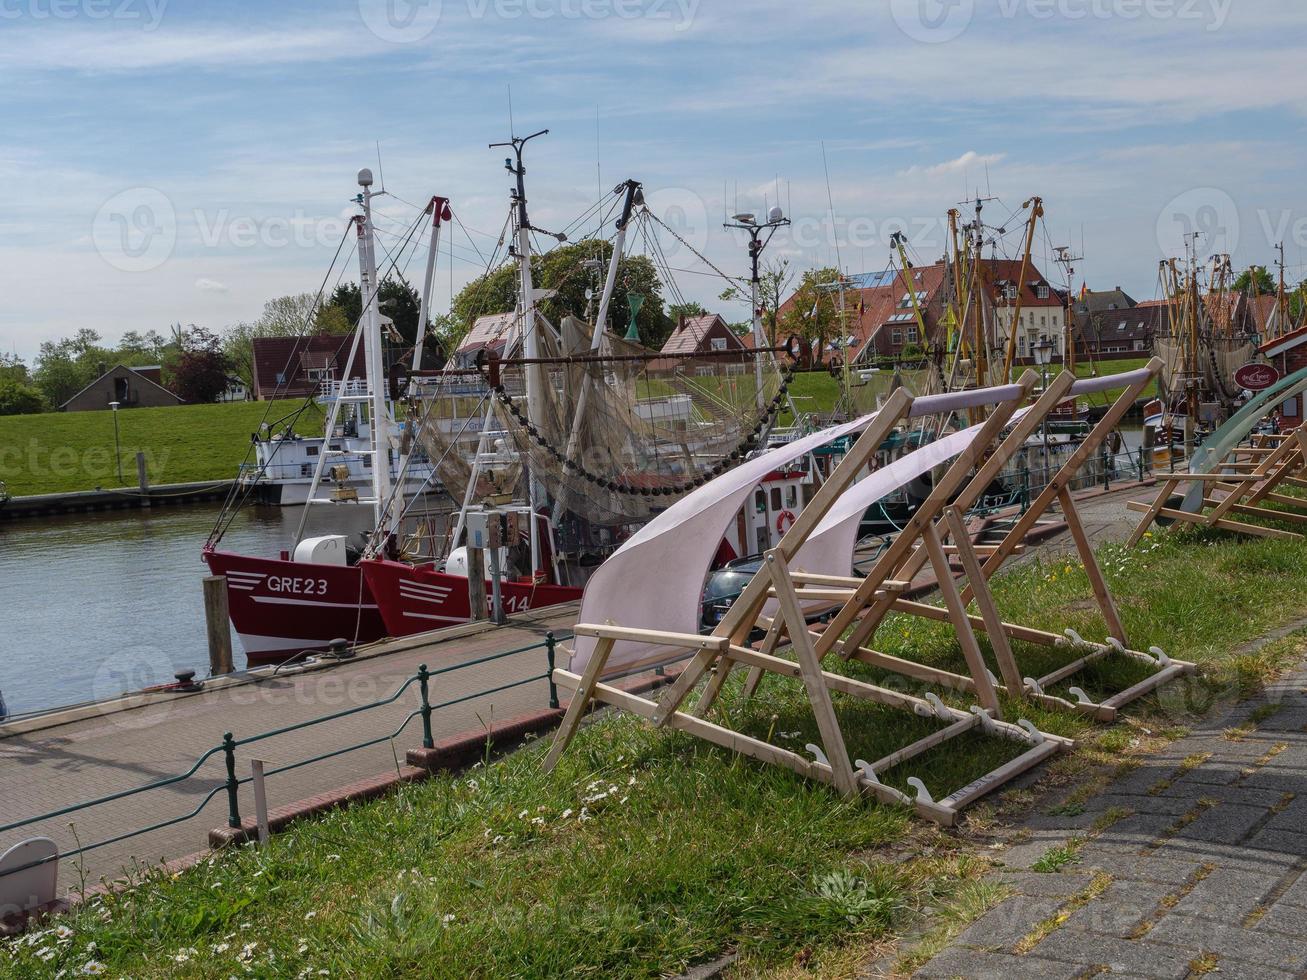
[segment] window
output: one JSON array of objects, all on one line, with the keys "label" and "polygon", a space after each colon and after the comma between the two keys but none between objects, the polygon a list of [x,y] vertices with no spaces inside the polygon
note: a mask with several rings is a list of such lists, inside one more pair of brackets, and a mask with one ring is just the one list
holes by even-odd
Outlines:
[{"label": "window", "polygon": [[323,367],[318,368],[311,368],[307,369],[306,374],[309,380],[317,382],[333,379],[333,372],[331,368]]},{"label": "window", "polygon": [[315,457],[319,455],[319,447],[315,446],[305,446],[306,454],[311,457]]},{"label": "window", "polygon": [[715,351],[724,351],[727,347],[727,340],[723,337],[715,337],[711,339],[711,349]]},{"label": "window", "polygon": [[1049,286],[1045,283],[1039,283],[1036,288],[1036,294],[1038,299],[1045,300],[1049,298],[1050,294]]},{"label": "window", "polygon": [[797,486],[791,485],[786,488],[785,496],[786,498],[786,509],[795,510],[798,508],[797,497]]},{"label": "window", "polygon": [[912,326],[907,328],[906,337],[908,343],[913,344],[917,343],[919,339],[919,334],[917,326]]},{"label": "window", "polygon": [[901,346],[903,342],[903,331],[899,328],[894,328],[891,332],[891,343],[895,346]]},{"label": "window", "polygon": [[276,382],[279,386],[285,384],[285,373],[280,371],[276,373]]},{"label": "window", "polygon": [[783,509],[781,491],[780,487],[772,487],[770,492],[771,500],[771,509],[774,511],[779,511]]},{"label": "window", "polygon": [[1026,337],[1023,335],[1018,335],[1018,346],[1020,354],[1024,355],[1026,351]]},{"label": "window", "polygon": [[1018,292],[1016,284],[1012,283],[1006,283],[1004,286],[1004,298],[1010,301],[1015,301],[1017,298]]},{"label": "window", "polygon": [[1047,315],[1041,315],[1040,320],[1040,326],[1047,326]]}]

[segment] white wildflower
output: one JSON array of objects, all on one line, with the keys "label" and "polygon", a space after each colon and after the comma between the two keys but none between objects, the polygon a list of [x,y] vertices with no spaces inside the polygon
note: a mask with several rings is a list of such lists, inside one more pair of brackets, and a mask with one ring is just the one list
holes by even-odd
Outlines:
[{"label": "white wildflower", "polygon": [[341,854],[329,854],[326,856],[326,860],[331,861],[337,861],[341,860]]},{"label": "white wildflower", "polygon": [[447,927],[456,920],[456,916],[452,913],[444,914],[441,919],[442,924]]},{"label": "white wildflower", "polygon": [[301,955],[305,954],[309,950],[309,945],[307,941],[301,941],[297,948],[297,952]]},{"label": "white wildflower", "polygon": [[317,910],[311,910],[304,915],[304,920],[307,921],[317,916]]},{"label": "white wildflower", "polygon": [[106,968],[104,964],[98,961],[92,960],[84,964],[80,972],[84,975],[100,975],[106,972]]},{"label": "white wildflower", "polygon": [[54,928],[54,933],[59,940],[68,940],[74,935],[74,931],[70,928],[64,925],[60,925]]},{"label": "white wildflower", "polygon": [[221,943],[215,944],[211,947],[214,954],[219,955],[223,954],[230,948],[230,944],[226,942],[219,942]]},{"label": "white wildflower", "polygon": [[518,819],[525,819],[528,815],[529,811],[526,809],[524,809],[518,813]]},{"label": "white wildflower", "polygon": [[574,811],[570,808],[563,810],[560,816],[561,819],[567,819],[571,817]]}]

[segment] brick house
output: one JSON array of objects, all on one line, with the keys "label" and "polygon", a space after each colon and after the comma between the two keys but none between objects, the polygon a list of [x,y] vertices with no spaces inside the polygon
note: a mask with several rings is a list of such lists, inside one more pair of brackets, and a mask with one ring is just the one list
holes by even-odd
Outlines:
[{"label": "brick house", "polygon": [[[319,335],[304,337],[255,338],[253,342],[254,396],[256,400],[305,397],[317,391],[323,382],[343,380],[352,341],[350,336]],[[349,380],[365,378],[365,360],[360,349],[349,373]]]},{"label": "brick house", "polygon": [[114,402],[121,408],[172,406],[182,404],[183,400],[161,384],[161,366],[128,367],[120,364],[110,369],[100,364],[100,376],[59,406],[59,411],[84,411],[109,409]]}]

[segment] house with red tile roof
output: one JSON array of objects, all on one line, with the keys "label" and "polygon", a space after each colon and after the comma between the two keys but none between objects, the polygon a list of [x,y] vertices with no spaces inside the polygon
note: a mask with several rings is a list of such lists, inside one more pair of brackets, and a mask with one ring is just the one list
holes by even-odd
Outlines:
[{"label": "house with red tile roof", "polygon": [[[316,336],[255,338],[253,342],[254,396],[257,400],[305,397],[317,391],[324,381],[344,380],[352,342],[352,336],[314,335]],[[349,380],[365,378],[364,359],[360,350],[349,373]]]},{"label": "house with red tile roof", "polygon": [[750,348],[730,328],[724,319],[718,314],[711,313],[693,316],[680,316],[675,327],[661,348],[660,353],[680,358],[690,358],[706,352],[741,351],[740,361],[747,356],[743,353]]},{"label": "house with red tile roof", "polygon": [[[1285,376],[1307,368],[1307,324],[1278,338],[1263,343],[1258,351]],[[1301,394],[1282,403],[1277,411],[1282,431],[1302,425],[1307,417],[1307,399]]]}]

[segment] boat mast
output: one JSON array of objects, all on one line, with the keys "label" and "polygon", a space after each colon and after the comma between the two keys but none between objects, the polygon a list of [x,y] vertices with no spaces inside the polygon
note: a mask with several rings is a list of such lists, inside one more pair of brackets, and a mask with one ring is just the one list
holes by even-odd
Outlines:
[{"label": "boat mast", "polygon": [[376,524],[380,526],[390,494],[391,478],[389,461],[390,439],[389,411],[384,377],[383,350],[380,328],[379,303],[379,287],[374,247],[374,228],[372,216],[373,176],[369,168],[363,168],[358,175],[358,184],[363,189],[358,199],[364,209],[360,229],[360,259],[361,293],[364,305],[361,328],[364,332],[366,376],[370,398],[370,434],[372,446],[373,504]]},{"label": "boat mast", "polygon": [[[539,339],[536,320],[536,300],[531,267],[531,227],[528,214],[524,177],[526,172],[522,157],[526,143],[549,132],[545,129],[524,137],[512,137],[508,143],[489,144],[491,148],[509,146],[514,155],[505,160],[505,168],[515,176],[515,187],[511,192],[517,227],[515,252],[520,272],[520,295],[519,304],[524,356],[529,362],[539,357]],[[543,385],[542,366],[536,363],[528,363],[525,367],[525,382],[528,420],[534,425],[541,424],[543,417],[542,403]],[[543,490],[528,468],[529,501],[531,509],[530,542],[533,571],[539,567],[539,531],[536,518]]]}]

